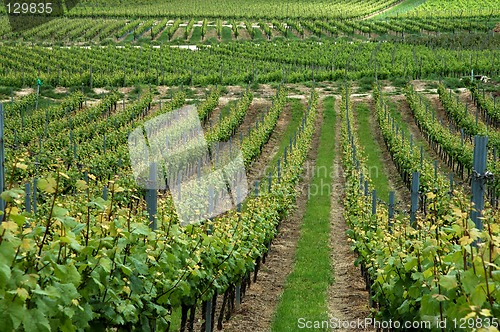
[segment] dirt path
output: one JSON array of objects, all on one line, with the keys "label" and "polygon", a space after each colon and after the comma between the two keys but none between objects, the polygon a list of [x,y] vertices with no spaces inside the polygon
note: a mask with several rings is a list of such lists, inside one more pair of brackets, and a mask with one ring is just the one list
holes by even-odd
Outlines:
[{"label": "dirt path", "polygon": [[243,136],[248,136],[248,129],[252,130],[255,126],[257,120],[261,121],[262,117],[265,113],[266,109],[270,108],[272,103],[271,100],[264,98],[254,98],[247,111],[244,118],[243,122],[237,129],[234,136],[234,139],[240,139],[240,134],[243,134]]},{"label": "dirt path", "polygon": [[204,129],[210,128],[210,127],[215,125],[219,121],[220,117],[220,114],[222,110],[230,101],[231,100],[236,100],[223,97],[222,96],[219,100],[218,106],[212,111],[209,117],[204,126]]},{"label": "dirt path", "polygon": [[[265,264],[261,266],[258,277],[257,283],[253,284],[246,294],[242,302],[240,309],[236,311],[230,321],[224,323],[224,331],[239,332],[266,332],[270,330],[274,312],[285,285],[288,274],[292,271],[295,251],[297,241],[300,235],[300,229],[307,201],[307,186],[311,179],[312,172],[306,172],[301,182],[298,187],[298,192],[295,209],[290,214],[288,218],[282,222],[279,233],[273,241],[272,246]],[[314,164],[319,143],[319,130],[315,132],[308,155],[307,164]],[[316,121],[316,128],[320,128],[322,115],[321,110]]]},{"label": "dirt path", "polygon": [[[344,211],[343,202],[345,180],[342,167],[341,154],[341,122],[339,118],[338,111],[340,108],[340,99],[337,99],[336,108],[337,112],[336,133],[336,142],[335,146],[336,152],[335,158],[333,164],[333,168],[336,172],[332,185],[331,208],[331,235],[330,240],[332,267],[334,274],[334,283],[329,287],[328,294],[328,305],[330,318],[342,322],[357,322],[358,319],[363,320],[370,315],[370,311],[368,305],[369,297],[359,269],[353,265],[356,258],[354,253],[350,250],[350,243],[346,234],[348,227],[343,216]],[[335,329],[335,331],[367,331],[362,329]]]},{"label": "dirt path", "polygon": [[[245,296],[241,301],[247,305],[241,305],[240,309],[232,313],[229,321],[223,320],[223,331],[255,331],[251,325],[255,323],[253,320],[256,312],[266,311],[268,299],[262,299],[263,293],[269,291],[269,286],[272,290],[275,279],[271,272],[276,273],[284,266],[279,257],[281,251],[275,255],[270,253],[267,258],[265,264],[263,263],[259,271],[257,283],[252,283]],[[291,119],[291,108],[288,103],[281,113],[269,140],[264,146],[260,155],[247,171],[247,180],[249,188],[252,188],[255,181],[260,179],[265,174],[266,168],[277,152],[285,130]],[[289,234],[284,234],[283,238],[279,240],[277,238],[273,241],[272,252],[283,248],[288,249]],[[218,295],[215,313],[215,327],[217,323],[221,309],[223,300],[223,295]],[[201,314],[201,307],[198,303],[196,314],[195,331],[200,330],[202,321]],[[264,313],[264,317],[270,316],[271,318],[274,311],[274,306],[268,313]],[[267,265],[272,264],[277,265],[276,269]],[[240,139],[235,134],[232,139]],[[269,318],[268,329],[271,324]],[[280,231],[288,228],[280,228]],[[269,281],[267,285],[265,280]],[[300,221],[302,217],[298,219]]]},{"label": "dirt path", "polygon": [[426,95],[422,95],[422,100],[423,104],[425,102],[425,98],[429,100],[430,102],[431,108],[435,110],[436,112],[436,117],[437,121],[441,121],[442,119],[442,124],[445,128],[449,128],[450,122],[450,121],[446,112],[439,98],[438,94],[431,93]]}]

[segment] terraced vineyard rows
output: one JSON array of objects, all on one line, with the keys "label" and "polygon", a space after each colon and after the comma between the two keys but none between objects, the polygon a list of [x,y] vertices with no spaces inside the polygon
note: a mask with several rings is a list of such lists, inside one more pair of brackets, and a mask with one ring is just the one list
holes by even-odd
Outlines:
[{"label": "terraced vineyard rows", "polygon": [[[460,17],[419,17],[389,18],[382,20],[361,20],[357,21],[332,19],[328,20],[303,20],[294,22],[277,20],[263,21],[225,21],[224,25],[230,27],[233,31],[233,40],[241,40],[239,30],[243,30],[245,34],[244,40],[254,39],[257,33],[270,39],[277,39],[281,38],[290,39],[303,38],[306,34],[327,38],[344,36],[360,39],[391,35],[402,37],[416,35],[423,33],[430,34],[439,32],[464,33],[492,31],[500,17],[498,13],[493,16],[472,21],[468,18]],[[221,33],[217,27],[217,22],[210,21],[206,18],[196,21],[192,19],[187,21],[180,19],[145,20],[139,19],[128,21],[121,19],[100,19],[96,22],[89,19],[62,18],[52,21],[43,29],[36,28],[16,33],[12,33],[7,30],[0,36],[4,41],[16,40],[47,45],[64,41],[69,45],[74,41],[92,44],[106,44],[124,41],[124,37],[131,37],[127,41],[143,44],[151,43],[159,45],[165,42],[184,43],[188,42],[212,44],[218,40],[203,38],[211,31],[216,31],[219,38]],[[197,41],[191,38],[193,29],[200,29],[201,39]],[[181,32],[177,38],[171,39],[178,28]]]}]

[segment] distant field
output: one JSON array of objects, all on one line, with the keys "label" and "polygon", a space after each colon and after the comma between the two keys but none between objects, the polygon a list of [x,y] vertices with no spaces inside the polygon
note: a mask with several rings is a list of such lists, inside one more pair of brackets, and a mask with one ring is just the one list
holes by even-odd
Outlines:
[{"label": "distant field", "polygon": [[433,15],[446,15],[450,12],[459,13],[464,16],[468,16],[477,15],[477,13],[486,14],[500,12],[500,1],[496,0],[482,0],[478,1],[470,0],[428,0],[416,9],[419,12],[425,11]]},{"label": "distant field", "polygon": [[103,15],[127,17],[132,16],[171,16],[216,18],[214,17],[235,18],[286,18],[299,17],[303,18],[310,17],[360,17],[389,7],[399,1],[391,0],[381,0],[373,1],[363,0],[359,1],[337,0],[332,1],[322,0],[287,0],[283,1],[249,0],[208,0],[204,1],[194,0],[165,0],[155,1],[151,0],[133,1],[123,1],[117,0],[105,1],[101,0],[95,1],[88,1],[84,0],[72,11],[72,15],[78,16],[97,15]]},{"label": "distant field", "polygon": [[426,0],[408,0],[404,1],[400,2],[402,3],[396,5],[385,11],[373,17],[378,19],[387,18],[387,17],[402,14],[412,10],[418,7],[426,2]]}]

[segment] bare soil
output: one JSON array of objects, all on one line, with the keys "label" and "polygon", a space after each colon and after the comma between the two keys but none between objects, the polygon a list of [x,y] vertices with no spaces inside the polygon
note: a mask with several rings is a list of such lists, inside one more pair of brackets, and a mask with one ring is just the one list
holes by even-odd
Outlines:
[{"label": "bare soil", "polygon": [[[100,100],[92,99],[89,99],[85,100],[85,106],[88,107],[92,107],[98,104],[99,102],[100,104]],[[117,107],[117,111],[120,110],[121,110],[121,104]]]},{"label": "bare soil", "polygon": [[60,94],[65,94],[69,92],[69,89],[64,87],[56,87],[54,90],[55,93]]},{"label": "bare soil", "polygon": [[15,98],[19,98],[36,92],[35,91],[33,88],[24,88],[20,90],[15,92]]},{"label": "bare soil", "polygon": [[397,91],[396,87],[388,85],[386,85],[382,87],[382,92],[385,94],[393,93]]},{"label": "bare soil", "polygon": [[[95,94],[100,95],[109,93],[109,90],[102,88],[94,88],[93,90]],[[118,90],[122,93],[127,94],[133,89],[131,88],[119,88]],[[126,93],[125,91],[126,89],[131,89]]]},{"label": "bare soil", "polygon": [[433,93],[437,93],[437,89],[429,89],[428,84],[429,86],[429,82],[427,81],[418,80],[414,80],[409,83],[412,84],[415,90],[415,91],[420,92],[425,90],[429,91]]},{"label": "bare soil", "polygon": [[[118,91],[123,94],[124,94],[127,99],[128,97],[128,95],[133,91],[134,87],[121,87],[123,88],[119,88]],[[104,90],[105,92],[106,94],[106,90]],[[98,88],[97,90],[99,90]],[[94,91],[96,91],[95,89]]]},{"label": "bare soil", "polygon": [[213,37],[213,38],[217,38],[218,39],[217,33],[216,29],[212,27],[208,27],[207,30],[206,37],[205,35],[205,40],[209,39]]},{"label": "bare soil", "polygon": [[157,86],[157,89],[161,96],[163,96],[167,95],[168,92],[169,94],[170,88],[169,86],[159,85],[161,86]]},{"label": "bare soil", "polygon": [[186,28],[186,26],[182,26],[182,25],[178,27],[178,28],[174,33],[171,39],[172,41],[178,39],[176,38],[180,38],[184,39],[184,32]]},{"label": "bare soil", "polygon": [[271,103],[269,99],[258,98],[254,98],[248,109],[242,124],[238,128],[234,136],[234,139],[240,140],[240,132],[243,136],[248,135],[248,130],[255,127],[256,120],[261,120],[263,115],[265,114],[266,109],[271,108]]},{"label": "bare soil", "polygon": [[249,32],[244,28],[240,28],[238,29],[239,35],[237,40],[251,40],[251,38]]}]

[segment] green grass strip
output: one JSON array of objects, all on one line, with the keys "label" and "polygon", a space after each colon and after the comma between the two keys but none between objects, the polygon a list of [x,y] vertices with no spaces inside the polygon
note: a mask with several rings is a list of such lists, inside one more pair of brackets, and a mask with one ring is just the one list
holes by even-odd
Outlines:
[{"label": "green grass strip", "polygon": [[221,36],[222,42],[229,42],[233,41],[232,31],[231,28],[227,27],[223,27]]},{"label": "green grass strip", "polygon": [[290,142],[290,138],[294,139],[293,138],[295,132],[299,126],[302,118],[304,114],[304,104],[298,99],[288,98],[291,108],[291,118],[283,134],[278,150],[269,164],[266,171],[266,176],[272,173],[274,167],[276,167],[278,159],[282,157],[284,153],[284,149],[288,146]]},{"label": "green grass strip", "polygon": [[358,133],[359,141],[364,150],[364,153],[367,159],[365,163],[374,187],[377,191],[377,197],[387,202],[388,202],[390,188],[387,173],[385,172],[386,168],[382,159],[382,149],[375,138],[377,125],[375,119],[370,123],[370,108],[365,104],[359,104],[356,109],[358,128]]},{"label": "green grass strip", "polygon": [[272,325],[272,331],[280,332],[285,331],[302,331],[299,327],[299,319],[318,321],[328,320],[327,296],[328,287],[333,283],[333,272],[331,267],[329,243],[330,239],[330,219],[332,176],[332,167],[335,156],[335,130],[336,114],[334,108],[335,101],[331,96],[324,100],[324,112],[315,170],[310,185],[310,194],[306,205],[306,209],[296,250],[293,272],[288,276],[284,291],[281,297]]},{"label": "green grass strip", "polygon": [[196,44],[201,42],[201,27],[197,26],[193,28],[193,30],[189,43],[192,44]]}]

